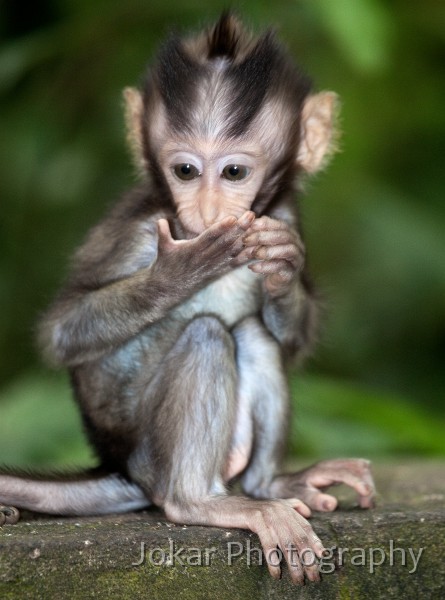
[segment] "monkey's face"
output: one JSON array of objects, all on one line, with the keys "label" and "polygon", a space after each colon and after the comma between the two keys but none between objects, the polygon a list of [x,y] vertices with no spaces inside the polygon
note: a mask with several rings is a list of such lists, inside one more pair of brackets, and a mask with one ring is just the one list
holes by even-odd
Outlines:
[{"label": "monkey's face", "polygon": [[162,170],[171,190],[178,216],[184,228],[193,235],[198,235],[210,226],[228,216],[240,217],[245,211],[250,209],[264,179],[268,162],[267,152],[258,144],[249,141],[243,142],[235,140],[194,140],[193,146],[185,139],[175,137],[169,140],[161,147],[159,155]]},{"label": "monkey's face", "polygon": [[[243,110],[238,111],[225,87],[225,80],[220,78],[218,70],[207,84],[197,88],[186,98],[180,94],[180,102],[170,106],[172,98],[164,89],[153,87],[151,97],[143,97],[137,90],[130,88],[125,89],[126,111],[129,142],[139,169],[144,174],[156,173],[162,184],[159,194],[166,194],[165,183],[167,183],[178,217],[188,237],[197,236],[213,224],[229,216],[238,218],[255,204],[255,211],[260,213],[278,192],[289,189],[293,178],[298,172],[314,173],[320,169],[333,148],[333,128],[336,100],[335,94],[327,91],[307,97],[295,107],[286,95],[274,94],[261,100],[246,126]],[[228,90],[233,93],[233,84]]]}]

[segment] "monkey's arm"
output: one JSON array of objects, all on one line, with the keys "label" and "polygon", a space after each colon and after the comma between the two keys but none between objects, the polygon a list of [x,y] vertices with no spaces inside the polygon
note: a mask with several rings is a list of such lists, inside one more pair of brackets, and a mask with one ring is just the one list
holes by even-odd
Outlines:
[{"label": "monkey's arm", "polygon": [[266,293],[262,312],[263,320],[266,326],[280,344],[286,356],[303,355],[310,351],[316,335],[317,317],[318,311],[315,299],[308,285],[298,277],[291,284],[285,294],[275,297]]},{"label": "monkey's arm", "polygon": [[[74,365],[96,359],[125,342],[149,325],[163,318],[171,308],[185,300],[210,281],[243,262],[237,258],[242,246],[241,235],[250,225],[254,217],[253,213],[248,212],[238,219],[229,217],[214,225],[192,240],[172,240],[167,220],[162,219],[157,222],[157,236],[145,240],[151,247],[153,258],[150,264],[138,268],[142,261],[140,252],[131,247],[131,235],[128,241],[121,235],[110,244],[106,239],[102,243],[110,246],[108,254],[94,253],[95,243],[90,240],[78,254],[78,263],[71,280],[50,309],[42,322],[40,333],[40,342],[50,359],[57,364]],[[132,259],[118,249],[124,244],[135,254]],[[97,228],[95,235],[100,241],[108,231]]]},{"label": "monkey's arm", "polygon": [[246,246],[245,253],[258,261],[248,266],[255,272],[263,274],[264,300],[262,314],[265,325],[279,343],[286,355],[307,351],[314,339],[317,319],[317,305],[309,282],[304,271],[305,250],[302,240],[292,223],[279,219],[263,216],[256,220],[247,233],[243,240]]}]

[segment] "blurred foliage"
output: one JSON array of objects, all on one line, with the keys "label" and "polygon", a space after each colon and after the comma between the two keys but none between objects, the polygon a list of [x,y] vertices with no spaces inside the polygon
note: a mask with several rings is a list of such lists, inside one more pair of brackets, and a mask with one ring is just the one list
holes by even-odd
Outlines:
[{"label": "blurred foliage", "polygon": [[[444,192],[445,114],[442,103],[445,96],[445,6],[441,0],[407,3],[400,0],[278,0],[274,2],[243,0],[242,15],[255,26],[275,25],[295,56],[313,76],[319,88],[336,89],[342,100],[341,151],[327,172],[308,185],[303,207],[312,270],[325,298],[324,325],[320,346],[305,375],[292,378],[295,420],[292,450],[316,456],[359,454],[374,456],[398,453],[444,454],[445,344],[445,214]],[[171,27],[191,28],[213,19],[227,3],[214,0],[203,4],[194,0],[183,3],[140,0],[41,0],[31,4],[5,0],[0,5],[0,195],[1,209],[0,232],[0,454],[2,461],[19,464],[61,464],[90,461],[65,378],[43,371],[33,345],[32,327],[62,281],[69,255],[109,203],[134,181],[125,146],[120,90],[137,82],[157,45]]]},{"label": "blurred foliage", "polygon": [[57,374],[48,373],[44,374],[30,371],[5,387],[0,395],[1,417],[0,429],[1,433],[0,445],[2,464],[9,465],[35,466],[43,464],[48,467],[67,468],[82,464],[94,464],[91,454],[82,435],[79,412],[72,401],[67,379]]}]

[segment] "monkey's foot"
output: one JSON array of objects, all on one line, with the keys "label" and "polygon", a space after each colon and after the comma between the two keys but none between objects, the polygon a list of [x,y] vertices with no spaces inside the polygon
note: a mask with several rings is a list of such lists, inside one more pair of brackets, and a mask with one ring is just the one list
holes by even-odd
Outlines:
[{"label": "monkey's foot", "polygon": [[13,524],[17,523],[20,517],[20,513],[17,508],[9,506],[0,505],[0,526],[7,524]]},{"label": "monkey's foot", "polygon": [[375,487],[370,468],[370,461],[363,459],[336,459],[322,461],[296,473],[281,475],[275,478],[271,486],[272,495],[279,498],[297,497],[314,510],[321,511],[334,511],[337,506],[337,500],[334,496],[324,493],[327,488],[344,483],[356,491],[358,503],[361,508],[374,508]]}]

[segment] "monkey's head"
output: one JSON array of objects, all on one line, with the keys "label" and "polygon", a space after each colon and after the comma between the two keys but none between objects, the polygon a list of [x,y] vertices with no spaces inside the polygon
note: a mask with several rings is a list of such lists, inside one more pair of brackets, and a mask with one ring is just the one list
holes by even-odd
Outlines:
[{"label": "monkey's head", "polygon": [[171,37],[161,50],[157,62],[149,72],[142,93],[132,87],[124,90],[130,144],[138,166],[145,173],[149,173],[164,195],[168,193],[182,225],[189,234],[197,235],[214,223],[230,215],[238,217],[251,208],[259,215],[272,202],[292,190],[299,171],[314,173],[322,167],[332,148],[336,95],[331,91],[310,95],[310,81],[294,64],[270,30],[257,38],[247,32],[232,14],[224,14],[215,26],[193,38]]}]

